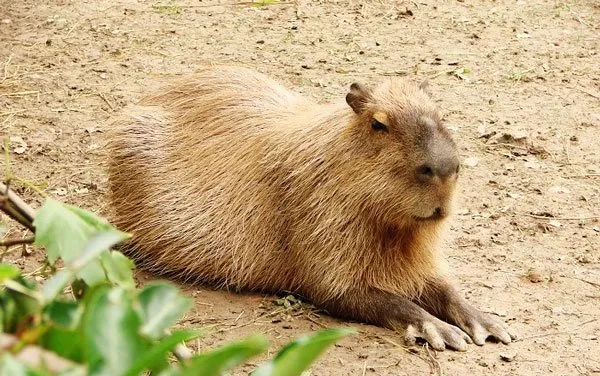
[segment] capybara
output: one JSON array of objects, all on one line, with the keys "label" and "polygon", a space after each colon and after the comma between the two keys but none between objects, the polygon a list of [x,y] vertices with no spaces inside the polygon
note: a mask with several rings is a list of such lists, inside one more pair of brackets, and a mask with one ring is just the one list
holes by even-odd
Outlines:
[{"label": "capybara", "polygon": [[470,306],[449,282],[438,242],[449,213],[459,170],[458,151],[426,89],[398,78],[388,79],[372,88],[354,82],[344,100],[330,104],[316,104],[263,75],[242,67],[218,66],[200,69],[197,73],[142,99],[138,105],[128,107],[109,129],[109,183],[117,227],[135,234],[126,250],[147,269],[174,274],[182,278],[238,290],[295,292],[333,315],[392,328],[401,332],[409,343],[420,337],[437,349],[451,348],[464,351],[469,343],[483,344],[489,336],[508,344],[512,339],[504,324]]}]

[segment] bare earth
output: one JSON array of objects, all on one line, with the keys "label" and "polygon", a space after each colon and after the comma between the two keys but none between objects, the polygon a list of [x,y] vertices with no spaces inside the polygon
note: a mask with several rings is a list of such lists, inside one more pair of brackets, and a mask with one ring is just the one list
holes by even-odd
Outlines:
[{"label": "bare earth", "polygon": [[[405,75],[414,80],[428,79],[459,145],[463,164],[460,195],[447,246],[448,259],[467,298],[483,310],[501,316],[521,338],[508,346],[490,343],[483,347],[471,346],[466,353],[429,351],[427,347],[400,349],[401,338],[390,330],[333,319],[305,305],[289,309],[274,303],[276,296],[238,295],[197,286],[183,286],[197,303],[181,325],[215,326],[196,346],[207,348],[254,333],[263,333],[272,340],[272,351],[293,337],[326,326],[353,325],[361,333],[343,341],[313,366],[312,375],[408,375],[421,374],[468,375],[600,375],[600,2],[593,0],[564,3],[540,0],[530,1],[305,1],[256,7],[231,1],[33,0],[0,0],[0,134],[10,136],[10,158],[13,172],[56,198],[108,215],[103,130],[113,113],[173,76],[190,73],[206,62],[233,62],[247,65],[273,76],[306,95],[324,101],[343,97],[352,81],[373,82],[387,75]],[[40,251],[24,257],[18,247],[4,257],[33,272],[44,258]],[[36,207],[40,198],[16,181],[12,186]],[[7,237],[20,235],[13,225]],[[142,282],[154,277],[139,273]]]}]

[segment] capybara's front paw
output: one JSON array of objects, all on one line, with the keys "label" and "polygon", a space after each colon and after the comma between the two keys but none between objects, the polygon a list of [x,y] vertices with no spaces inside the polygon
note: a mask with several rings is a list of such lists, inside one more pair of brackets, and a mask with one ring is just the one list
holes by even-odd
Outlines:
[{"label": "capybara's front paw", "polygon": [[424,292],[419,298],[418,303],[430,313],[437,317],[455,325],[467,333],[475,344],[482,346],[489,337],[505,344],[509,343],[516,338],[509,330],[503,322],[493,317],[478,310],[469,304],[465,299],[461,297],[453,286],[448,281],[441,279],[431,279]]},{"label": "capybara's front paw", "polygon": [[432,316],[429,316],[414,324],[407,325],[404,332],[404,336],[406,343],[410,345],[415,344],[417,337],[426,341],[436,350],[443,351],[446,347],[460,351],[466,351],[468,344],[473,342],[468,334],[463,331],[459,328],[442,321]]},{"label": "capybara's front paw", "polygon": [[516,338],[516,337],[503,322],[488,314],[479,311],[473,307],[469,307],[469,309],[463,312],[459,325],[472,339],[475,344],[479,345],[483,345],[488,338],[492,338],[501,342],[507,344]]}]

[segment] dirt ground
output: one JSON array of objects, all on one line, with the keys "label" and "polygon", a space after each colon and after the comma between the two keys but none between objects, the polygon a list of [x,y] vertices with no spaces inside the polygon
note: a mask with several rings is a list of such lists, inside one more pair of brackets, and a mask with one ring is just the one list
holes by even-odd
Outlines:
[{"label": "dirt ground", "polygon": [[[375,82],[384,76],[403,75],[416,80],[427,79],[459,146],[463,165],[460,196],[447,243],[448,259],[467,298],[483,310],[499,316],[513,328],[520,340],[507,346],[491,343],[481,347],[471,346],[465,354],[449,351],[434,353],[423,347],[399,348],[400,336],[386,329],[336,320],[304,306],[290,309],[275,304],[275,296],[237,295],[196,286],[184,286],[197,303],[181,325],[215,325],[215,329],[196,345],[206,348],[253,333],[264,333],[273,342],[272,351],[293,337],[326,326],[353,325],[361,334],[342,341],[313,366],[311,375],[443,375],[600,375],[600,4],[597,0],[563,2],[545,1],[390,1],[300,1],[257,6],[230,1],[0,0],[0,134],[10,136],[10,159],[13,172],[53,196],[103,214],[108,214],[103,130],[113,113],[171,77],[193,72],[204,62],[236,62],[272,75],[305,95],[324,101],[341,98],[352,81]],[[5,257],[34,272],[44,257],[39,251],[26,257],[18,249]],[[37,206],[40,200],[31,189],[13,181],[20,194]],[[141,282],[153,278],[140,273]]]}]

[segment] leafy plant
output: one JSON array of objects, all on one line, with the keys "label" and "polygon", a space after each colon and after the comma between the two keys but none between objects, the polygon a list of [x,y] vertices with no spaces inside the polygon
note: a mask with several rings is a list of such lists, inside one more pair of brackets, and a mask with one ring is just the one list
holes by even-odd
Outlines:
[{"label": "leafy plant", "polygon": [[[116,229],[103,219],[88,211],[49,199],[35,214],[35,219],[27,227],[35,229],[35,244],[46,249],[47,261],[53,271],[49,279],[40,285],[24,277],[19,269],[9,263],[0,265],[0,375],[118,375],[133,376],[149,372],[161,376],[206,375],[219,375],[266,351],[268,344],[264,337],[254,336],[188,357],[181,356],[177,349],[182,344],[201,335],[202,331],[196,329],[168,330],[190,307],[191,301],[174,286],[165,282],[155,282],[137,289],[132,275],[133,261],[111,247],[131,236]],[[286,346],[271,360],[260,365],[254,373],[258,376],[275,375],[300,375],[328,346],[354,331],[348,329],[328,329],[317,333],[301,337]],[[1,192],[3,200],[0,208],[10,215],[3,205],[10,201],[8,192]],[[10,211],[15,212],[14,204]]]},{"label": "leafy plant", "polygon": [[182,9],[181,6],[177,5],[153,5],[152,7],[156,13],[165,13],[169,14],[174,15],[182,13]]},{"label": "leafy plant", "polygon": [[462,80],[468,80],[467,76],[466,75],[471,73],[472,71],[471,69],[463,67],[459,67],[459,68],[451,70],[447,72],[448,74],[456,77]]},{"label": "leafy plant", "polygon": [[527,75],[530,71],[531,70],[527,70],[523,71],[519,71],[510,73],[508,78],[512,81],[517,83],[522,81]]}]

